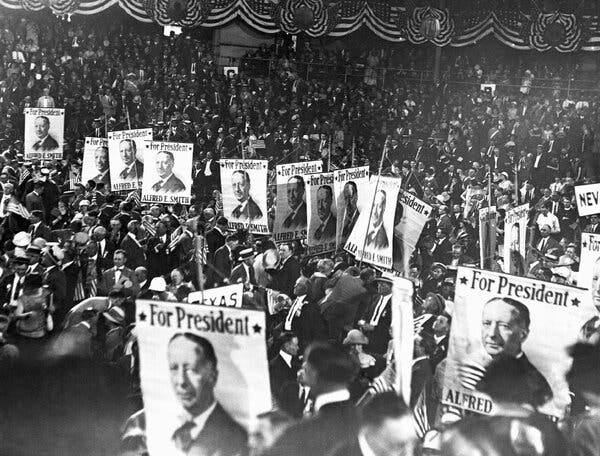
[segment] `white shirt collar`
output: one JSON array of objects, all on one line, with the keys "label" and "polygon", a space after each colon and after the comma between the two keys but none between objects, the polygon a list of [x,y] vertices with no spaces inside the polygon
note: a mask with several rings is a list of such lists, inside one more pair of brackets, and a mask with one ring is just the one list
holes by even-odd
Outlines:
[{"label": "white shirt collar", "polygon": [[375,452],[373,451],[369,445],[363,432],[359,432],[358,437],[358,442],[361,453],[364,456],[376,456]]},{"label": "white shirt collar", "polygon": [[215,400],[213,403],[202,413],[195,417],[191,418],[187,412],[183,412],[181,416],[181,424],[185,423],[185,422],[190,420],[194,422],[195,426],[191,429],[190,433],[193,440],[197,439],[198,436],[202,431],[205,426],[208,419],[215,409],[217,404]]},{"label": "white shirt collar", "polygon": [[170,179],[173,175],[173,173],[171,173],[165,178],[160,180],[160,181],[164,186],[164,183]]},{"label": "white shirt collar", "polygon": [[350,392],[346,389],[342,389],[322,394],[317,397],[314,404],[314,409],[317,413],[323,406],[331,403],[340,402],[346,401],[350,399]]},{"label": "white shirt collar", "polygon": [[291,355],[287,353],[280,349],[279,354],[286,364],[291,368],[292,355]]}]

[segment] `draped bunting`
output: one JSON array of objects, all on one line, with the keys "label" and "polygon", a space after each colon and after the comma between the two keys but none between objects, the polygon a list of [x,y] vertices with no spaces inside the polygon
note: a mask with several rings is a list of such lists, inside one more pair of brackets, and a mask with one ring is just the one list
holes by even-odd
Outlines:
[{"label": "draped bunting", "polygon": [[408,41],[415,44],[431,42],[439,46],[461,47],[474,44],[479,40],[491,35],[503,43],[517,49],[556,50],[562,52],[569,52],[577,50],[595,51],[600,50],[600,29],[598,17],[584,16],[562,13],[525,15],[516,10],[482,10],[454,15],[452,11],[426,7],[406,8],[403,3],[385,0],[23,0],[0,0],[0,8],[18,9],[38,11],[48,8],[56,14],[72,14],[93,15],[116,5],[139,21],[164,25],[220,27],[237,18],[260,32],[272,34],[281,31],[293,34],[303,33],[313,37],[326,35],[333,36],[343,36],[365,27],[382,39],[395,42]]},{"label": "draped bunting", "polygon": [[555,13],[551,14],[540,13],[531,23],[528,36],[530,46],[539,51],[546,51],[551,49],[555,49],[561,52],[571,52],[579,49],[582,39],[583,31],[574,14]]},{"label": "draped bunting", "polygon": [[444,10],[428,7],[416,7],[413,11],[409,18],[406,25],[407,37],[410,42],[414,44],[421,44],[428,41],[433,43],[438,46],[444,46],[450,43],[454,32],[454,22],[450,15],[448,9]]}]

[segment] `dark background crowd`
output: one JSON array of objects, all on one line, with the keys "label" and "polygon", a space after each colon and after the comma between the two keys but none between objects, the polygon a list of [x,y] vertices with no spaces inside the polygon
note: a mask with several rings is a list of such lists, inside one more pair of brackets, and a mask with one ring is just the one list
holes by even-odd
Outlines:
[{"label": "dark background crowd", "polygon": [[[2,393],[26,396],[30,388],[45,391],[41,376],[64,383],[85,405],[83,413],[63,404],[74,398],[52,392],[28,398],[24,404],[63,412],[71,424],[88,415],[101,421],[117,415],[121,421],[143,406],[139,385],[134,299],[139,298],[186,302],[191,291],[244,282],[244,307],[263,310],[267,313],[271,387],[277,410],[260,417],[248,443],[253,454],[364,454],[365,443],[376,454],[491,454],[588,455],[600,453],[597,326],[592,324],[586,342],[573,348],[575,360],[570,379],[575,397],[571,417],[558,426],[536,412],[534,396],[511,396],[509,388],[520,374],[508,361],[486,380],[490,394],[500,403],[512,403],[519,412],[507,417],[465,418],[453,425],[444,424],[435,385],[447,351],[457,266],[479,264],[478,209],[490,204],[499,208],[495,235],[502,246],[505,211],[524,203],[530,203],[528,238],[518,274],[571,285],[577,284],[581,232],[600,233],[600,219],[578,217],[573,186],[598,181],[600,162],[595,133],[598,127],[599,89],[594,63],[583,53],[568,57],[513,51],[491,41],[465,49],[443,50],[439,75],[433,74],[434,50],[428,47],[325,41],[277,37],[273,43],[248,52],[237,64],[238,74],[224,75],[210,40],[201,32],[165,37],[152,27],[115,21],[114,25],[9,15],[0,18],[0,181],[2,185],[0,239],[1,369],[8,385]],[[223,213],[218,162],[219,158],[264,158],[274,165],[321,158],[326,170],[368,165],[372,172],[399,177],[402,187],[435,207],[411,258],[407,276],[414,283],[415,340],[411,400],[405,405],[393,393],[390,281],[342,250],[316,258],[306,256],[304,241],[280,243],[242,231],[231,232]],[[114,194],[98,181],[80,182],[85,136],[105,137],[108,131],[152,127],[155,139],[194,143],[192,205],[142,205],[138,193]],[[64,159],[48,162],[24,159],[24,109],[28,107],[65,108]],[[93,454],[102,445],[124,454],[144,454],[144,438],[127,432],[121,443],[113,421],[89,440],[54,445],[86,430],[77,425],[62,441],[49,431],[41,436],[38,454]],[[6,454],[30,454],[26,406],[7,414]],[[94,378],[97,395],[80,388],[70,370],[83,378]],[[504,270],[501,248],[485,261],[490,270]],[[269,184],[269,216],[273,217],[278,192]],[[487,196],[473,205],[466,204],[473,189]],[[509,429],[517,424],[527,438],[518,440]],[[60,362],[65,356],[79,359],[75,367]],[[11,380],[12,373],[27,377],[24,385]],[[265,147],[250,147],[254,140],[262,140]],[[36,423],[52,421],[44,412]],[[34,361],[36,366],[21,367],[21,361]],[[414,425],[414,434],[401,431]]]}]

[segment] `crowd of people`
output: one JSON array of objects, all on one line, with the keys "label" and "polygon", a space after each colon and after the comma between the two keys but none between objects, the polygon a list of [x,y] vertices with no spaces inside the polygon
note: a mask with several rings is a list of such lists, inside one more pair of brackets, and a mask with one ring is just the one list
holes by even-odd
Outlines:
[{"label": "crowd of people", "polygon": [[[465,53],[445,55],[439,80],[424,70],[431,57],[420,47],[330,50],[310,41],[279,38],[242,58],[237,75],[223,75],[211,45],[188,34],[167,37],[130,27],[83,26],[56,19],[32,21],[9,15],[0,19],[0,164],[1,199],[0,318],[0,370],[25,374],[19,363],[73,357],[107,366],[126,385],[118,415],[123,419],[142,408],[135,326],[135,299],[186,302],[191,292],[239,282],[244,283],[244,307],[267,312],[267,348],[274,410],[259,417],[246,442],[227,451],[280,455],[393,455],[404,454],[591,455],[600,452],[599,338],[593,329],[588,340],[572,347],[574,362],[569,378],[574,397],[570,418],[555,424],[537,412],[537,397],[511,392],[511,384],[523,373],[507,359],[487,371],[486,392],[503,407],[501,417],[466,417],[454,424],[439,422],[439,398],[434,398],[423,416],[423,393],[431,389],[448,349],[457,266],[479,264],[478,209],[487,205],[498,207],[497,240],[502,245],[505,212],[521,204],[530,203],[528,238],[521,275],[576,286],[581,232],[600,233],[599,216],[579,217],[574,200],[574,185],[597,182],[600,175],[599,142],[595,141],[599,106],[594,85],[570,92],[563,81],[577,72],[545,57],[517,63],[488,55],[481,59]],[[410,401],[406,405],[393,391],[393,351],[391,347],[391,280],[342,250],[316,258],[306,255],[306,243],[301,240],[276,244],[270,237],[229,230],[220,191],[219,158],[264,157],[271,165],[321,158],[326,170],[368,165],[372,172],[398,177],[401,187],[434,207],[409,263],[408,277],[414,284],[415,339]],[[117,194],[98,181],[79,182],[85,136],[104,137],[109,131],[151,127],[155,139],[194,143],[192,205],[144,205],[136,192]],[[24,109],[28,107],[65,108],[64,159],[44,162],[25,160],[23,147]],[[130,419],[119,443],[110,442],[122,454],[145,454],[145,437]],[[475,188],[489,199],[465,211],[467,192]],[[501,251],[494,252],[490,268],[501,272],[504,258]],[[269,218],[279,198],[275,186],[269,186]],[[268,289],[280,293],[271,313],[267,311]],[[25,394],[26,390],[9,381],[6,391]],[[249,147],[249,140],[264,140],[264,148]],[[96,454],[102,443],[86,447],[87,454]],[[56,454],[73,454],[65,442]],[[205,448],[203,454],[225,454]]]}]

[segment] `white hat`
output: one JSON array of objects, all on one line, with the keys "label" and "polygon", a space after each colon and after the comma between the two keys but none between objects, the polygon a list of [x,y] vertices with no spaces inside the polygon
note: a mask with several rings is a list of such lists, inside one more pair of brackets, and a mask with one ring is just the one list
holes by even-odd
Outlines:
[{"label": "white hat", "polygon": [[34,239],[31,244],[32,245],[39,247],[40,249],[44,249],[46,247],[47,243],[47,241],[43,238],[39,237],[35,239]]},{"label": "white hat", "polygon": [[86,206],[90,206],[91,204],[89,200],[84,199],[79,202],[79,207],[86,205]]},{"label": "white hat", "polygon": [[158,292],[162,292],[166,291],[166,282],[164,278],[160,277],[156,277],[151,280],[151,282],[149,288],[149,290]]},{"label": "white hat", "polygon": [[16,234],[13,238],[13,243],[16,247],[20,247],[24,248],[28,246],[31,241],[31,235],[23,231],[21,231]]},{"label": "white hat", "polygon": [[53,245],[46,248],[46,252],[47,256],[51,259],[51,261],[57,265],[64,259],[64,253],[63,249],[62,249],[56,245]]}]

